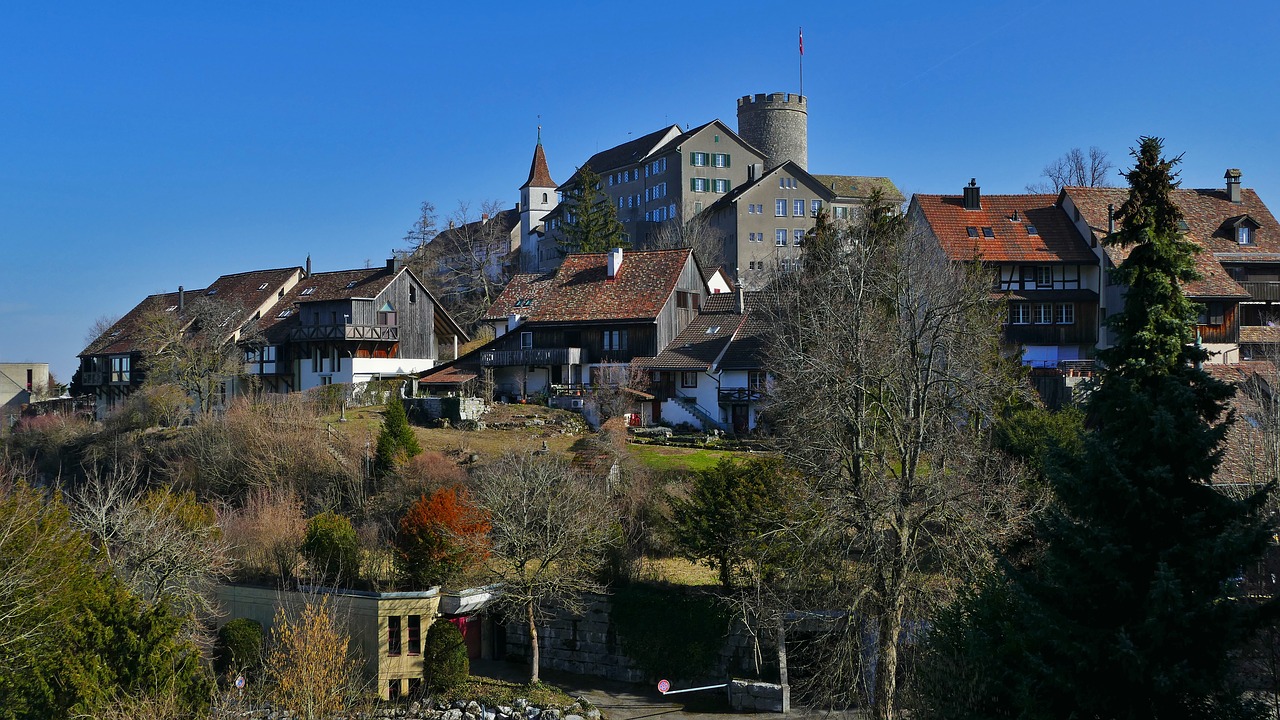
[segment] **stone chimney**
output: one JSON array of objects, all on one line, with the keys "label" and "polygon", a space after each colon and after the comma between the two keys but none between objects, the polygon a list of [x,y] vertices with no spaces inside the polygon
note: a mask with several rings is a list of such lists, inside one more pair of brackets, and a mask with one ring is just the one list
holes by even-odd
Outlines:
[{"label": "stone chimney", "polygon": [[1115,232],[1115,207],[1113,203],[1109,203],[1107,207],[1107,232],[1110,234]]},{"label": "stone chimney", "polygon": [[613,281],[619,271],[623,260],[623,252],[622,248],[615,248],[609,251],[607,258],[607,278]]},{"label": "stone chimney", "polygon": [[305,265],[305,272],[304,277],[310,277],[312,273],[311,258],[309,254],[306,258]]},{"label": "stone chimney", "polygon": [[1238,169],[1228,169],[1225,174],[1227,195],[1231,203],[1242,203],[1241,182],[1242,172]]},{"label": "stone chimney", "polygon": [[963,189],[963,208],[966,210],[981,210],[980,192],[980,188],[976,183],[976,178],[971,178],[970,184]]},{"label": "stone chimney", "polygon": [[739,283],[736,292],[736,308],[739,315],[745,314],[746,310],[745,299],[745,294],[741,283]]},{"label": "stone chimney", "polygon": [[181,312],[184,310],[185,300],[185,292],[184,287],[180,285],[178,289],[178,311]]}]

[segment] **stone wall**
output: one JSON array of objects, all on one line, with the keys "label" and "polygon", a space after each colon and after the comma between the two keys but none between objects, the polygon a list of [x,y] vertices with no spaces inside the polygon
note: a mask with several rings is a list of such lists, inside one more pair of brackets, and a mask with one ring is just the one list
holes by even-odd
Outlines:
[{"label": "stone wall", "polygon": [[[656,681],[624,654],[618,636],[609,619],[610,604],[608,596],[595,595],[587,597],[584,613],[578,617],[557,610],[550,620],[539,626],[540,666],[545,668],[632,683],[642,683]],[[686,678],[666,677],[679,685],[723,682],[730,676],[751,676],[755,674],[754,649],[750,636],[736,622],[725,639],[716,664],[703,676]],[[507,655],[529,658],[527,628],[521,620],[506,625]],[[763,648],[762,652],[768,657],[773,648]]]},{"label": "stone wall", "polygon": [[737,680],[732,680],[729,686],[729,700],[731,708],[738,711],[757,712],[790,712],[789,689],[778,684]]}]

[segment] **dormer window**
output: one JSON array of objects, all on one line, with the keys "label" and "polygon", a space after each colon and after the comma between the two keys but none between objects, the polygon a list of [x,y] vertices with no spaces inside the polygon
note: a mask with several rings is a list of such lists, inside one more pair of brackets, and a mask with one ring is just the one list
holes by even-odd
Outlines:
[{"label": "dormer window", "polygon": [[1248,215],[1243,215],[1238,217],[1230,219],[1226,223],[1230,229],[1237,244],[1241,246],[1251,245],[1255,244],[1255,232],[1259,228],[1259,224],[1252,218]]},{"label": "dormer window", "polygon": [[1236,240],[1239,245],[1252,245],[1254,241],[1253,238],[1253,230],[1250,226],[1241,226],[1236,228]]}]

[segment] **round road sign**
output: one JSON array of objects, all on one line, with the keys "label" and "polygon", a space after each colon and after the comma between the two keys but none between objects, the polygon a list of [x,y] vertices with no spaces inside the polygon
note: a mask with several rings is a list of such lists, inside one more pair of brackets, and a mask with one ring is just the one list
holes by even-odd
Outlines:
[{"label": "round road sign", "polygon": [[667,679],[663,679],[659,681],[657,688],[660,693],[665,694],[670,690],[670,683]]},{"label": "round road sign", "polygon": [[246,682],[245,678],[241,675],[236,677],[234,684],[237,689],[244,689]]}]

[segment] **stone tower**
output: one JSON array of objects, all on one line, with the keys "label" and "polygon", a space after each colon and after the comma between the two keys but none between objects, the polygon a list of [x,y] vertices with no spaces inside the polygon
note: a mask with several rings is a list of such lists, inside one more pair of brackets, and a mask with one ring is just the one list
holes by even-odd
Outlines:
[{"label": "stone tower", "polygon": [[766,155],[766,171],[791,160],[807,171],[807,97],[791,93],[751,94],[740,98],[737,105],[738,134],[746,141]]},{"label": "stone tower", "polygon": [[541,140],[539,127],[538,137],[527,182],[520,188],[520,211],[521,225],[520,250],[522,271],[536,269],[540,263],[538,241],[540,237],[539,227],[545,215],[557,205],[556,184],[550,175]]}]

